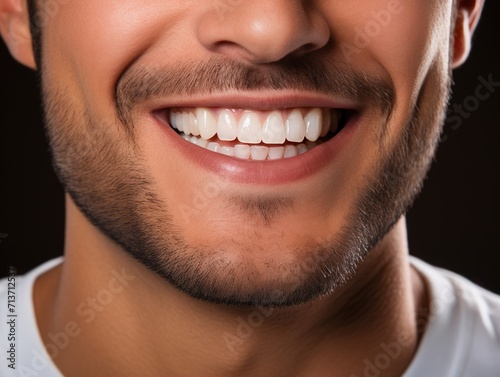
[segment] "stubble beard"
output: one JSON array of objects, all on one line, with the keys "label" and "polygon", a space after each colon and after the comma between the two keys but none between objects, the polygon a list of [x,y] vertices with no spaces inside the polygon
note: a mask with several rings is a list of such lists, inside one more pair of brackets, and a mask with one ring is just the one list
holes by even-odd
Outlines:
[{"label": "stubble beard", "polygon": [[[375,173],[358,196],[340,233],[330,239],[298,245],[296,249],[283,251],[294,255],[291,263],[271,266],[268,272],[273,279],[261,276],[251,257],[237,260],[225,257],[230,250],[214,250],[191,244],[183,236],[182,230],[173,220],[168,206],[157,194],[158,190],[134,141],[134,123],[123,108],[119,113],[121,121],[114,119],[107,123],[95,118],[91,112],[80,110],[64,96],[64,90],[53,88],[42,80],[46,126],[53,158],[53,165],[64,187],[76,205],[92,224],[134,258],[171,284],[192,297],[214,303],[271,307],[283,307],[300,304],[330,293],[350,280],[365,257],[409,208],[421,187],[435,151],[444,117],[450,79],[437,65],[429,74],[419,98],[394,148],[385,152],[385,158],[381,159]],[[121,143],[116,142],[116,129],[122,131]],[[265,216],[265,211],[258,213],[254,211],[251,216]],[[280,198],[274,198],[275,204],[279,206]]]}]

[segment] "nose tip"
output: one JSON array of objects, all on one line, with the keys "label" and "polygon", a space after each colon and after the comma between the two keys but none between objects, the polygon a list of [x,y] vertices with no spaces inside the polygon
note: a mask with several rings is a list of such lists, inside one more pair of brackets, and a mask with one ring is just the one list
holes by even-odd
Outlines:
[{"label": "nose tip", "polygon": [[198,25],[197,34],[201,44],[211,51],[247,60],[253,63],[269,63],[278,61],[288,56],[306,54],[324,47],[330,39],[330,31],[326,20],[319,11],[311,7],[305,8],[301,1],[287,0],[240,0],[233,8],[223,13],[213,12],[206,12]]}]

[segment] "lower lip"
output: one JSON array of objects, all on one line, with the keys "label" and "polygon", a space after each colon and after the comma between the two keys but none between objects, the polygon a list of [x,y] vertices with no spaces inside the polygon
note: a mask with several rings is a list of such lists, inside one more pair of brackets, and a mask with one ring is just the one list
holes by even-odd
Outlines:
[{"label": "lower lip", "polygon": [[358,121],[351,119],[337,135],[331,139],[298,156],[276,160],[257,161],[240,159],[207,150],[183,139],[168,125],[159,120],[152,114],[152,117],[162,132],[168,140],[181,155],[203,169],[236,183],[268,185],[273,185],[296,182],[311,177],[333,162],[349,142],[357,127]]}]

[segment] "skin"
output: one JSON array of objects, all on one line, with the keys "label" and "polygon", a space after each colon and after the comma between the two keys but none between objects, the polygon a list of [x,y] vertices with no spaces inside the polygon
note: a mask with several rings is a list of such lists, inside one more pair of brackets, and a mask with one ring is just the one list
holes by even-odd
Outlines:
[{"label": "skin", "polygon": [[[401,9],[370,43],[350,57],[342,51],[342,43],[353,44],[357,31],[373,19],[371,12],[387,8],[387,1],[239,1],[221,14],[216,1],[150,1],[146,6],[136,1],[66,1],[41,27],[41,59],[36,64],[29,32],[27,4],[20,0],[0,0],[0,31],[15,59],[41,73],[47,127],[56,169],[67,191],[65,262],[36,281],[34,299],[40,332],[45,343],[54,345],[54,335],[66,331],[70,340],[66,347],[47,347],[60,370],[67,376],[158,375],[181,376],[292,376],[363,375],[364,359],[375,360],[383,344],[404,340],[401,353],[380,375],[397,377],[403,373],[416,351],[423,329],[418,314],[426,311],[427,300],[424,280],[409,266],[404,214],[421,186],[438,141],[449,85],[450,69],[461,64],[468,55],[471,35],[480,15],[482,1],[448,1],[401,1]],[[360,95],[351,97],[360,113],[360,128],[337,158],[312,177],[280,185],[242,184],[216,176],[185,160],[151,125],[150,111],[159,99],[137,97],[141,69],[154,73],[160,79],[189,66],[211,60],[241,74],[243,66],[260,78],[284,73],[291,62],[301,62],[307,67],[344,68],[347,79],[363,72],[374,88],[387,87],[393,95],[387,108]],[[264,99],[305,90],[299,79],[290,74],[278,89],[263,79],[254,89],[235,83],[224,93]],[[225,185],[200,214],[185,219],[177,204],[194,202],[196,190],[218,179]],[[191,94],[178,88],[161,89],[163,102],[181,99],[196,104],[196,96],[208,92],[224,92],[216,80],[203,75]],[[239,319],[262,318],[249,337],[238,335]],[[332,94],[319,85],[308,93],[348,97],[337,88]],[[116,281],[116,271],[125,271],[130,280]],[[109,299],[103,289],[113,292]]]}]

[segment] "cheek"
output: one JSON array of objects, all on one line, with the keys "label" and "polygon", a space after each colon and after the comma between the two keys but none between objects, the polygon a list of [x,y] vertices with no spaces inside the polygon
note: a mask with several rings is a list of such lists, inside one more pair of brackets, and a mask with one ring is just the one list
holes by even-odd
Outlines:
[{"label": "cheek", "polygon": [[445,63],[449,57],[449,47],[451,3],[447,0],[422,0],[418,1],[402,0],[352,0],[347,4],[339,5],[330,11],[337,18],[331,20],[336,37],[338,58],[346,60],[348,64],[367,71],[389,77],[396,88],[398,107],[408,112],[414,106],[419,92],[430,67],[440,58]]},{"label": "cheek", "polygon": [[442,1],[414,1],[392,0],[396,3],[400,3],[399,13],[393,15],[385,29],[373,44],[373,54],[378,61],[385,66],[391,77],[397,90],[408,95],[408,98],[403,98],[411,108],[415,105],[418,95],[431,67],[438,61],[447,61],[449,57],[449,32],[450,19],[443,7]]},{"label": "cheek", "polygon": [[[71,0],[60,6],[59,10],[53,14],[47,25],[44,48],[45,68],[50,67],[50,72],[45,72],[48,82],[64,85],[64,90],[70,92],[73,98],[83,99],[83,103],[90,105],[92,111],[104,114],[114,103],[114,93],[116,82],[125,69],[157,40],[167,25],[175,25],[175,19],[179,17],[179,12],[169,9],[169,5],[157,1],[145,6],[141,2],[133,0],[109,1],[92,0],[84,1]],[[173,14],[169,18],[164,15],[169,13]],[[161,4],[161,11],[157,9]]]},{"label": "cheek", "polygon": [[387,129],[393,130],[382,141],[386,150],[392,149],[413,111],[422,92],[425,79],[432,75],[448,76],[451,2],[447,0],[421,0],[417,1],[403,0],[366,0],[363,8],[360,0],[352,0],[351,7],[359,10],[350,14],[346,10],[341,23],[336,29],[339,39],[337,52],[340,58],[347,60],[349,64],[359,69],[377,73],[390,79],[396,91],[396,105]]},{"label": "cheek", "polygon": [[398,105],[404,108],[412,109],[415,105],[423,84],[432,66],[441,63],[446,71],[446,63],[449,59],[450,21],[449,15],[450,11],[443,9],[442,1],[401,1],[400,13],[393,16],[387,28],[386,32],[381,35],[379,42],[374,44],[373,51],[374,56],[386,67],[398,92],[406,94]]}]

